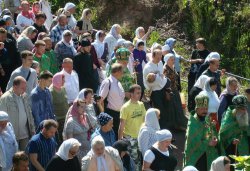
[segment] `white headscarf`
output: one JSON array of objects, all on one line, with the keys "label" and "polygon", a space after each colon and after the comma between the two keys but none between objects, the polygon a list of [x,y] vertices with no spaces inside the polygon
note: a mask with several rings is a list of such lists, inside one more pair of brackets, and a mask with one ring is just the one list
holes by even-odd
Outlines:
[{"label": "white headscarf", "polygon": [[[68,22],[68,26],[69,25],[74,28],[76,26],[77,22],[73,15],[71,13],[71,16]],[[76,7],[77,6],[73,3],[70,2],[66,3],[66,4],[64,8],[64,11],[67,11],[71,9]]]},{"label": "white headscarf", "polygon": [[8,121],[9,118],[7,113],[3,111],[0,111],[0,121]]},{"label": "white headscarf", "polygon": [[161,130],[160,130],[156,132],[157,140],[159,142],[161,142],[167,140],[172,140],[172,134],[169,130],[165,129]]},{"label": "white headscarf", "polygon": [[99,36],[101,32],[102,34],[102,31],[98,31],[95,36],[95,40],[92,44],[94,47],[96,51],[98,59],[99,58],[101,58],[104,52],[104,44],[105,46],[104,41],[102,42],[100,41]]},{"label": "white headscarf", "polygon": [[71,41],[69,43],[65,41],[64,37],[66,33],[70,33],[71,35],[72,36],[73,36],[72,32],[69,30],[64,30],[62,34],[62,40],[61,40],[67,47],[71,48],[72,52],[73,52],[73,56],[75,56],[77,52],[74,46],[74,44],[71,37]]},{"label": "white headscarf", "polygon": [[209,62],[210,60],[215,59],[220,60],[220,56],[218,52],[212,52],[206,57],[205,62]]},{"label": "white headscarf", "polygon": [[135,32],[135,36],[139,39],[141,38],[139,33],[140,31],[140,30],[144,29],[144,28],[140,26],[140,27],[137,28]]},{"label": "white headscarf", "polygon": [[166,45],[162,46],[162,51],[170,51],[170,49],[169,45]]},{"label": "white headscarf", "polygon": [[77,99],[84,100],[85,100],[84,94],[86,90],[86,88],[82,89],[79,93],[77,97]]},{"label": "white headscarf", "polygon": [[81,146],[80,142],[77,140],[73,138],[72,138],[65,140],[61,145],[59,148],[57,153],[55,154],[57,155],[62,159],[65,161],[69,160],[68,156],[69,154],[70,149],[75,146]]},{"label": "white headscarf", "polygon": [[156,110],[153,108],[151,108],[147,110],[145,118],[145,125],[148,129],[148,130],[152,132],[152,131],[154,132],[160,130],[159,119],[158,121]]},{"label": "white headscarf", "polygon": [[196,87],[201,88],[199,89],[204,89],[205,87],[206,80],[209,78],[207,75],[201,75],[198,79],[194,85]]},{"label": "white headscarf", "polygon": [[164,61],[166,65],[168,61],[171,57],[174,58],[175,58],[174,54],[170,53],[166,54],[164,57]]},{"label": "white headscarf", "polygon": [[118,24],[114,24],[111,28],[110,32],[108,33],[110,34],[117,40],[121,38],[122,38],[120,34],[117,34],[117,33],[116,29],[121,26]]},{"label": "white headscarf", "polygon": [[225,171],[225,169],[224,160],[225,156],[221,156],[219,157],[212,162],[211,166],[211,170],[209,171]]},{"label": "white headscarf", "polygon": [[185,171],[199,171],[193,166],[187,166],[182,170]]},{"label": "white headscarf", "polygon": [[121,38],[120,37],[117,41],[117,46],[123,46],[123,44],[127,41],[125,39]]},{"label": "white headscarf", "polygon": [[[239,84],[236,78],[234,77],[228,77],[226,80],[226,89],[222,92],[220,96],[222,96],[223,94],[226,95],[224,94],[237,95],[239,92]],[[230,88],[230,81],[236,81],[238,85],[238,89],[234,92],[232,92],[232,90]]]},{"label": "white headscarf", "polygon": [[[99,156],[96,157],[97,161],[97,168],[98,170],[96,171],[101,171],[105,170],[103,171],[108,171],[108,167],[106,161],[104,157],[104,153],[103,155]],[[92,139],[91,144],[92,151],[93,153],[93,149],[97,142],[98,143],[99,143],[103,145],[104,147],[105,145],[105,143],[103,138],[101,137],[103,136],[98,135],[96,136]]]}]

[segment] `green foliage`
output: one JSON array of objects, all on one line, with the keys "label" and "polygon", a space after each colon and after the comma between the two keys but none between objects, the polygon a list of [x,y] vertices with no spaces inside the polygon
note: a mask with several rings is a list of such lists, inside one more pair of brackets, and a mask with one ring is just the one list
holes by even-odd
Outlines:
[{"label": "green foliage", "polygon": [[160,35],[157,31],[153,31],[150,35],[150,36],[147,42],[149,48],[150,47],[154,44],[152,43],[156,43],[155,42],[162,44],[164,43],[163,40],[160,40]]},{"label": "green foliage", "polygon": [[235,165],[234,163],[233,166],[234,166],[236,170],[241,171],[250,171],[250,156],[241,156],[229,155],[229,157],[230,157],[236,161]]}]

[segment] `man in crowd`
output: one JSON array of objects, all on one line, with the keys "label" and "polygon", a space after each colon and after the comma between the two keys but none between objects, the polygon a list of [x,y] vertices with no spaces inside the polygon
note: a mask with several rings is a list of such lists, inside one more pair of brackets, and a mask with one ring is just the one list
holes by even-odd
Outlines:
[{"label": "man in crowd", "polygon": [[61,72],[63,73],[65,77],[65,81],[64,86],[67,94],[68,104],[73,104],[74,100],[77,98],[79,91],[79,80],[78,75],[73,69],[73,63],[72,59],[68,58],[65,58],[63,61],[62,68],[63,68]]},{"label": "man in crowd", "polygon": [[114,127],[113,127],[116,137],[117,140],[118,136],[118,131],[120,120],[120,110],[122,106],[124,103],[125,93],[123,88],[120,82],[119,81],[121,78],[123,74],[123,66],[120,64],[116,63],[112,65],[111,70],[111,75],[103,81],[100,87],[99,95],[101,96],[101,99],[104,104],[105,98],[107,101],[107,106],[103,106],[105,107],[105,112],[112,116],[113,118]]},{"label": "man in crowd", "polygon": [[43,126],[42,131],[32,137],[27,146],[27,150],[30,160],[31,163],[30,167],[30,171],[44,171],[48,163],[55,154],[57,148],[57,144],[54,138],[56,132],[58,127],[58,123],[56,121],[52,120],[45,120]]},{"label": "man in crowd", "polygon": [[13,81],[13,87],[2,95],[0,99],[0,109],[3,111],[7,112],[9,115],[9,121],[11,122],[14,129],[14,134],[15,132],[17,143],[18,141],[19,150],[24,150],[28,142],[30,137],[35,133],[35,129],[34,122],[31,110],[29,103],[28,97],[25,93],[27,84],[25,79],[21,76],[17,76]]},{"label": "man in crowd", "polygon": [[229,106],[223,117],[219,134],[220,140],[224,148],[227,155],[249,155],[249,146],[248,142],[249,136],[248,134],[249,130],[249,122],[247,110],[247,98],[242,95],[238,95],[233,98],[232,103],[233,101],[233,106]]},{"label": "man in crowd", "polygon": [[44,24],[46,20],[46,15],[42,12],[38,12],[35,16],[35,23],[33,25],[37,30],[38,32],[35,38],[33,39],[32,40],[33,43],[35,43],[37,39],[39,33],[43,32],[48,34],[49,33]]},{"label": "man in crowd", "polygon": [[196,74],[197,74],[199,69],[201,65],[209,54],[210,53],[206,48],[206,40],[203,38],[199,38],[197,39],[196,40],[196,49],[192,53],[190,61],[191,65],[191,66],[188,77],[188,92],[189,92],[195,83],[196,78]]},{"label": "man in crowd", "polygon": [[186,136],[185,150],[184,165],[187,166],[189,165],[194,166],[199,170],[204,171],[209,171],[210,166],[213,160],[217,158],[218,156],[218,152],[216,147],[218,143],[215,126],[207,117],[208,107],[209,98],[207,96],[203,95],[197,95],[195,99],[196,107],[195,111],[192,112],[188,123],[188,128]]},{"label": "man in crowd", "polygon": [[17,151],[18,149],[18,145],[15,137],[13,128],[10,122],[9,121],[9,117],[7,113],[3,111],[0,111],[0,170],[7,171],[11,170],[12,166],[12,158]]},{"label": "man in crowd", "polygon": [[13,166],[12,171],[29,171],[29,159],[27,155],[24,151],[20,151],[16,153],[15,154],[13,157]]},{"label": "man in crowd", "polygon": [[42,121],[48,119],[55,119],[55,116],[53,110],[53,106],[50,92],[48,88],[51,85],[53,76],[49,71],[45,71],[40,74],[38,86],[34,89],[32,90],[31,95],[31,99],[32,113],[33,115],[36,128],[37,128]]},{"label": "man in crowd", "polygon": [[35,43],[35,52],[33,58],[35,62],[36,60],[39,64],[40,68],[40,72],[47,70],[50,71],[51,65],[50,58],[44,54],[45,52],[45,46],[46,46],[45,42],[41,40],[37,40]]},{"label": "man in crowd", "polygon": [[36,71],[32,68],[31,67],[31,66],[33,62],[33,56],[32,52],[26,50],[21,53],[22,65],[23,66],[21,66],[12,72],[10,79],[7,86],[6,90],[9,90],[13,85],[13,81],[17,76],[21,76],[25,79],[27,83],[27,87],[26,92],[29,96],[31,92],[36,86],[37,84],[37,75]]},{"label": "man in crowd", "polygon": [[52,29],[50,35],[53,47],[55,47],[56,43],[58,43],[61,39],[62,41],[62,35],[63,31],[67,30],[71,30],[72,29],[71,26],[68,25],[67,16],[63,14],[61,14],[58,18],[58,24],[54,27]]},{"label": "man in crowd", "polygon": [[73,66],[79,77],[79,85],[80,89],[87,88],[91,88],[95,94],[97,90],[99,85],[99,81],[98,74],[96,76],[95,72],[97,72],[96,67],[94,69],[93,60],[90,53],[91,44],[89,40],[82,40],[80,44],[81,48],[80,47],[80,52],[76,55],[73,61]]},{"label": "man in crowd", "polygon": [[139,157],[138,153],[139,151],[138,146],[138,142],[137,140],[139,131],[144,120],[146,112],[146,110],[143,103],[139,101],[141,96],[141,87],[138,85],[132,85],[129,90],[130,94],[130,100],[123,105],[120,112],[120,124],[119,128],[118,137],[119,140],[124,138],[130,142],[130,154],[136,164],[139,164]]},{"label": "man in crowd", "polygon": [[217,85],[216,92],[218,96],[220,96],[221,90],[221,83],[220,78],[221,74],[218,70],[220,65],[220,60],[216,58],[213,58],[209,59],[209,65],[208,69],[204,71],[202,75],[207,75],[209,77],[214,77],[218,84]]}]

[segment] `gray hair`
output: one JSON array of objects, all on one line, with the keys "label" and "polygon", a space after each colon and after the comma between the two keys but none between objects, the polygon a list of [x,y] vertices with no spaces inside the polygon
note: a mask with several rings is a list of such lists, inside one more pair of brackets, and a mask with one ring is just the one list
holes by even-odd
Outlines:
[{"label": "gray hair", "polygon": [[105,143],[103,138],[101,137],[103,136],[98,135],[94,137],[91,142],[91,146],[92,150],[96,145],[101,145],[105,146]]}]

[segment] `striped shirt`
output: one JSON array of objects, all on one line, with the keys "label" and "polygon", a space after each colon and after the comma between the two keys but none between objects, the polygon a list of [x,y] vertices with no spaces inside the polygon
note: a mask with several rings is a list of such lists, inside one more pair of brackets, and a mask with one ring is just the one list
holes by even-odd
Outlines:
[{"label": "striped shirt", "polygon": [[[57,145],[56,141],[52,138],[46,139],[41,132],[32,137],[27,146],[27,150],[28,154],[37,154],[37,159],[43,168],[46,168],[47,165],[51,159],[55,154],[56,153]],[[37,170],[31,163],[30,166],[30,171],[37,171]]]}]

